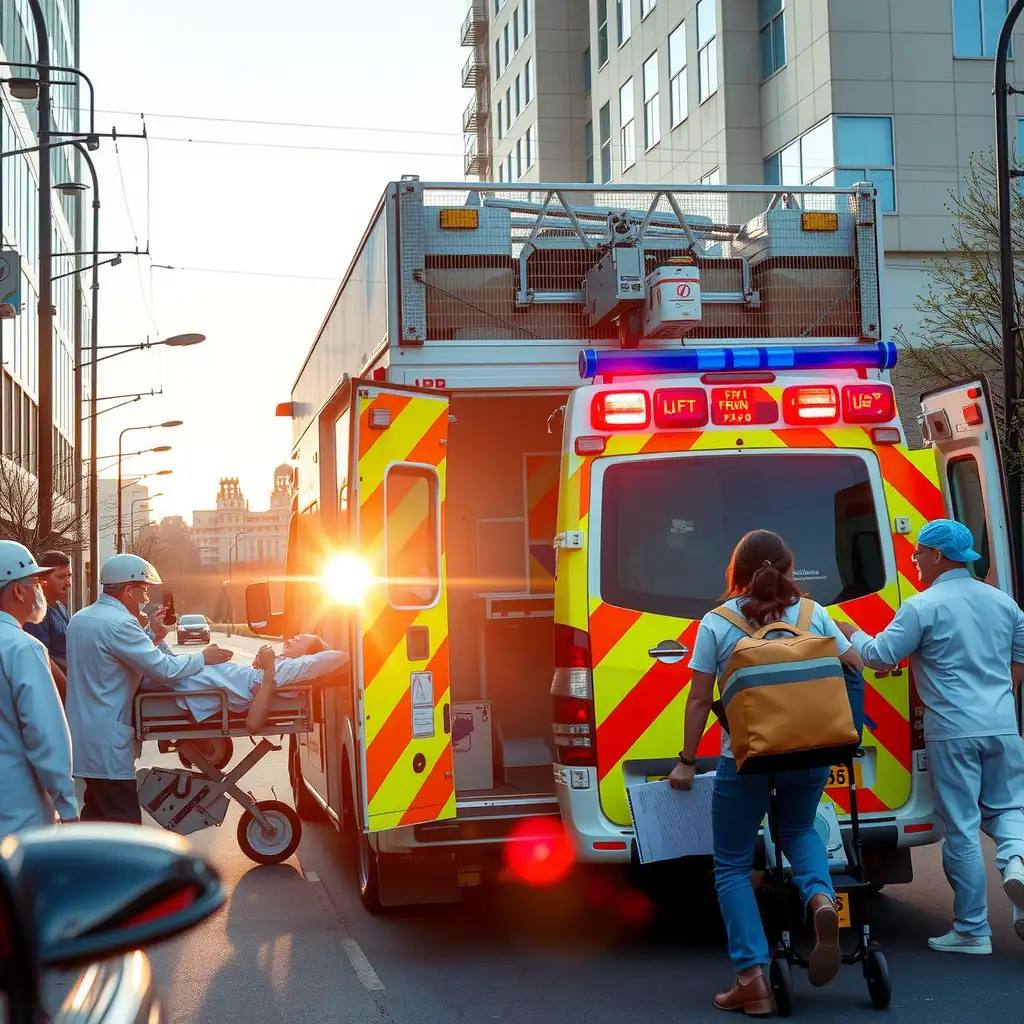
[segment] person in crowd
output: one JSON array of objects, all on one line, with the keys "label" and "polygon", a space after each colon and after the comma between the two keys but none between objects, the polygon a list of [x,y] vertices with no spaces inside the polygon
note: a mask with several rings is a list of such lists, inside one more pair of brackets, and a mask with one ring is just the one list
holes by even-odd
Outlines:
[{"label": "person in crowd", "polygon": [[[756,839],[769,807],[771,777],[767,774],[739,775],[725,730],[712,798],[713,844],[716,886],[736,978],[732,989],[714,997],[716,1008],[758,1016],[771,1014],[772,1000],[764,969],[771,959],[752,883]],[[829,768],[817,768],[776,773],[778,825],[782,849],[792,866],[793,880],[813,925],[815,940],[807,974],[812,985],[823,986],[833,979],[841,964],[838,915],[825,846],[813,825],[829,774]],[[755,630],[775,621],[798,625],[801,594],[792,578],[794,556],[781,537],[767,530],[754,530],[740,539],[728,567],[725,609],[747,620]],[[693,674],[686,706],[683,749],[669,779],[674,788],[691,789],[696,769],[696,753],[711,710],[715,681],[725,670],[737,641],[747,635],[739,625],[712,611],[701,620],[690,664]],[[821,605],[814,604],[809,629],[813,633],[834,638],[841,660],[859,670],[861,662]]]},{"label": "person in crowd", "polygon": [[925,707],[924,729],[929,771],[935,793],[936,809],[946,831],[942,854],[946,876],[954,889],[953,928],[945,934],[928,940],[935,951],[983,955],[993,951],[986,898],[986,871],[978,830],[983,830],[996,842],[996,863],[1012,906],[1014,932],[1024,940],[1024,741],[1018,733],[1014,693],[1024,677],[1024,615],[1012,597],[974,577],[968,567],[979,560],[971,531],[959,522],[943,519],[929,522],[919,532],[913,556],[924,591],[905,600],[887,628],[873,638],[846,624],[838,624],[870,667],[887,668],[910,658],[918,693]]},{"label": "person in crowd", "polygon": [[66,694],[66,632],[70,617],[67,604],[72,582],[72,559],[62,551],[51,550],[44,553],[38,560],[40,565],[52,570],[41,577],[44,595],[47,603],[46,615],[40,623],[26,623],[25,630],[41,641],[48,652],[55,681],[63,701]]},{"label": "person in crowd", "polygon": [[25,546],[5,539],[0,542],[0,781],[0,837],[26,829],[78,820],[78,808],[72,774],[72,749],[68,726],[43,644],[23,630],[24,624],[39,622],[47,609],[41,581],[53,568],[39,565]]},{"label": "person in crowd", "polygon": [[[117,554],[103,564],[99,578],[103,591],[96,602],[73,615],[67,630],[68,679],[67,712],[73,742],[75,775],[85,780],[84,820],[111,821],[141,824],[141,812],[136,792],[135,763],[138,753],[132,721],[133,701],[144,675],[166,680],[197,674],[205,665],[226,663],[233,654],[214,645],[189,656],[175,656],[159,648],[138,622],[139,608],[149,603],[149,586],[163,583],[152,564],[133,554]],[[159,642],[167,632],[161,611],[150,616],[150,626]]]}]

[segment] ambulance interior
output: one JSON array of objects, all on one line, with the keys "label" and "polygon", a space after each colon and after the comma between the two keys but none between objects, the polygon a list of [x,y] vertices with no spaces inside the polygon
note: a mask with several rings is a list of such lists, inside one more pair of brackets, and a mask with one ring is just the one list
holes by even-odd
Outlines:
[{"label": "ambulance interior", "polygon": [[518,394],[456,393],[451,400],[445,501],[451,686],[455,784],[459,795],[519,798],[554,794],[551,683],[553,667],[553,555],[562,423],[560,412],[568,393],[535,392]]}]

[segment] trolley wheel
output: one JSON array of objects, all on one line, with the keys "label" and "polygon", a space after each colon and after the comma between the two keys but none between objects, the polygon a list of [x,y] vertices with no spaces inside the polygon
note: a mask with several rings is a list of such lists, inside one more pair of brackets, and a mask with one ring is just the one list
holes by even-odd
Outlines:
[{"label": "trolley wheel", "polygon": [[872,1005],[875,1009],[883,1010],[889,1007],[891,999],[891,982],[889,970],[885,956],[880,950],[873,949],[868,952],[864,967],[864,972]]},{"label": "trolley wheel", "polygon": [[774,998],[777,1013],[781,1017],[790,1017],[793,1009],[793,984],[791,966],[784,956],[777,954],[771,960],[769,972],[770,987]]},{"label": "trolley wheel", "polygon": [[[230,762],[233,756],[233,741],[229,736],[209,739],[188,741],[197,745],[204,756],[219,770],[223,770]],[[194,764],[178,749],[178,756],[181,763],[185,768],[191,770],[195,768]]]},{"label": "trolley wheel", "polygon": [[243,813],[237,826],[237,840],[243,853],[256,863],[268,865],[281,863],[294,854],[300,842],[302,829],[301,821],[295,811],[285,803],[275,800],[263,800],[256,805],[266,818],[274,832],[268,835],[248,808]]}]

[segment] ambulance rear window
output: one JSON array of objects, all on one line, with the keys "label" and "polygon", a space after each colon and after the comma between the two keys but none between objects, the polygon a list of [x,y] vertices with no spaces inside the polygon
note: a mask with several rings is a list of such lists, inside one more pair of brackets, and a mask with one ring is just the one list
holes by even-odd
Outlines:
[{"label": "ambulance rear window", "polygon": [[795,552],[795,576],[802,591],[825,607],[878,592],[885,584],[885,569],[875,501],[866,463],[860,456],[832,453],[824,454],[773,453],[769,458],[738,455],[680,457],[626,462],[610,466],[604,473],[601,510],[601,599],[612,604],[644,612],[695,619],[717,605],[725,587],[726,571],[734,546],[747,531],[760,528],[778,532]]}]

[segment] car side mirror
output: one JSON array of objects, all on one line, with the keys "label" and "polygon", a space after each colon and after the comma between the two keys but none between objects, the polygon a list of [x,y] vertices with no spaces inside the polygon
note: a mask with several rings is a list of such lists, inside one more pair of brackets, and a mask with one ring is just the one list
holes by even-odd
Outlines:
[{"label": "car side mirror", "polygon": [[284,636],[284,614],[273,612],[269,583],[264,580],[247,585],[245,593],[247,623],[251,631],[258,636],[279,637]]},{"label": "car side mirror", "polygon": [[4,901],[20,921],[24,937],[34,943],[37,968],[76,966],[132,951],[170,938],[201,922],[225,903],[226,895],[220,877],[210,863],[186,840],[165,831],[121,825],[70,824],[7,836],[0,845],[0,888],[6,888],[11,899]]}]

